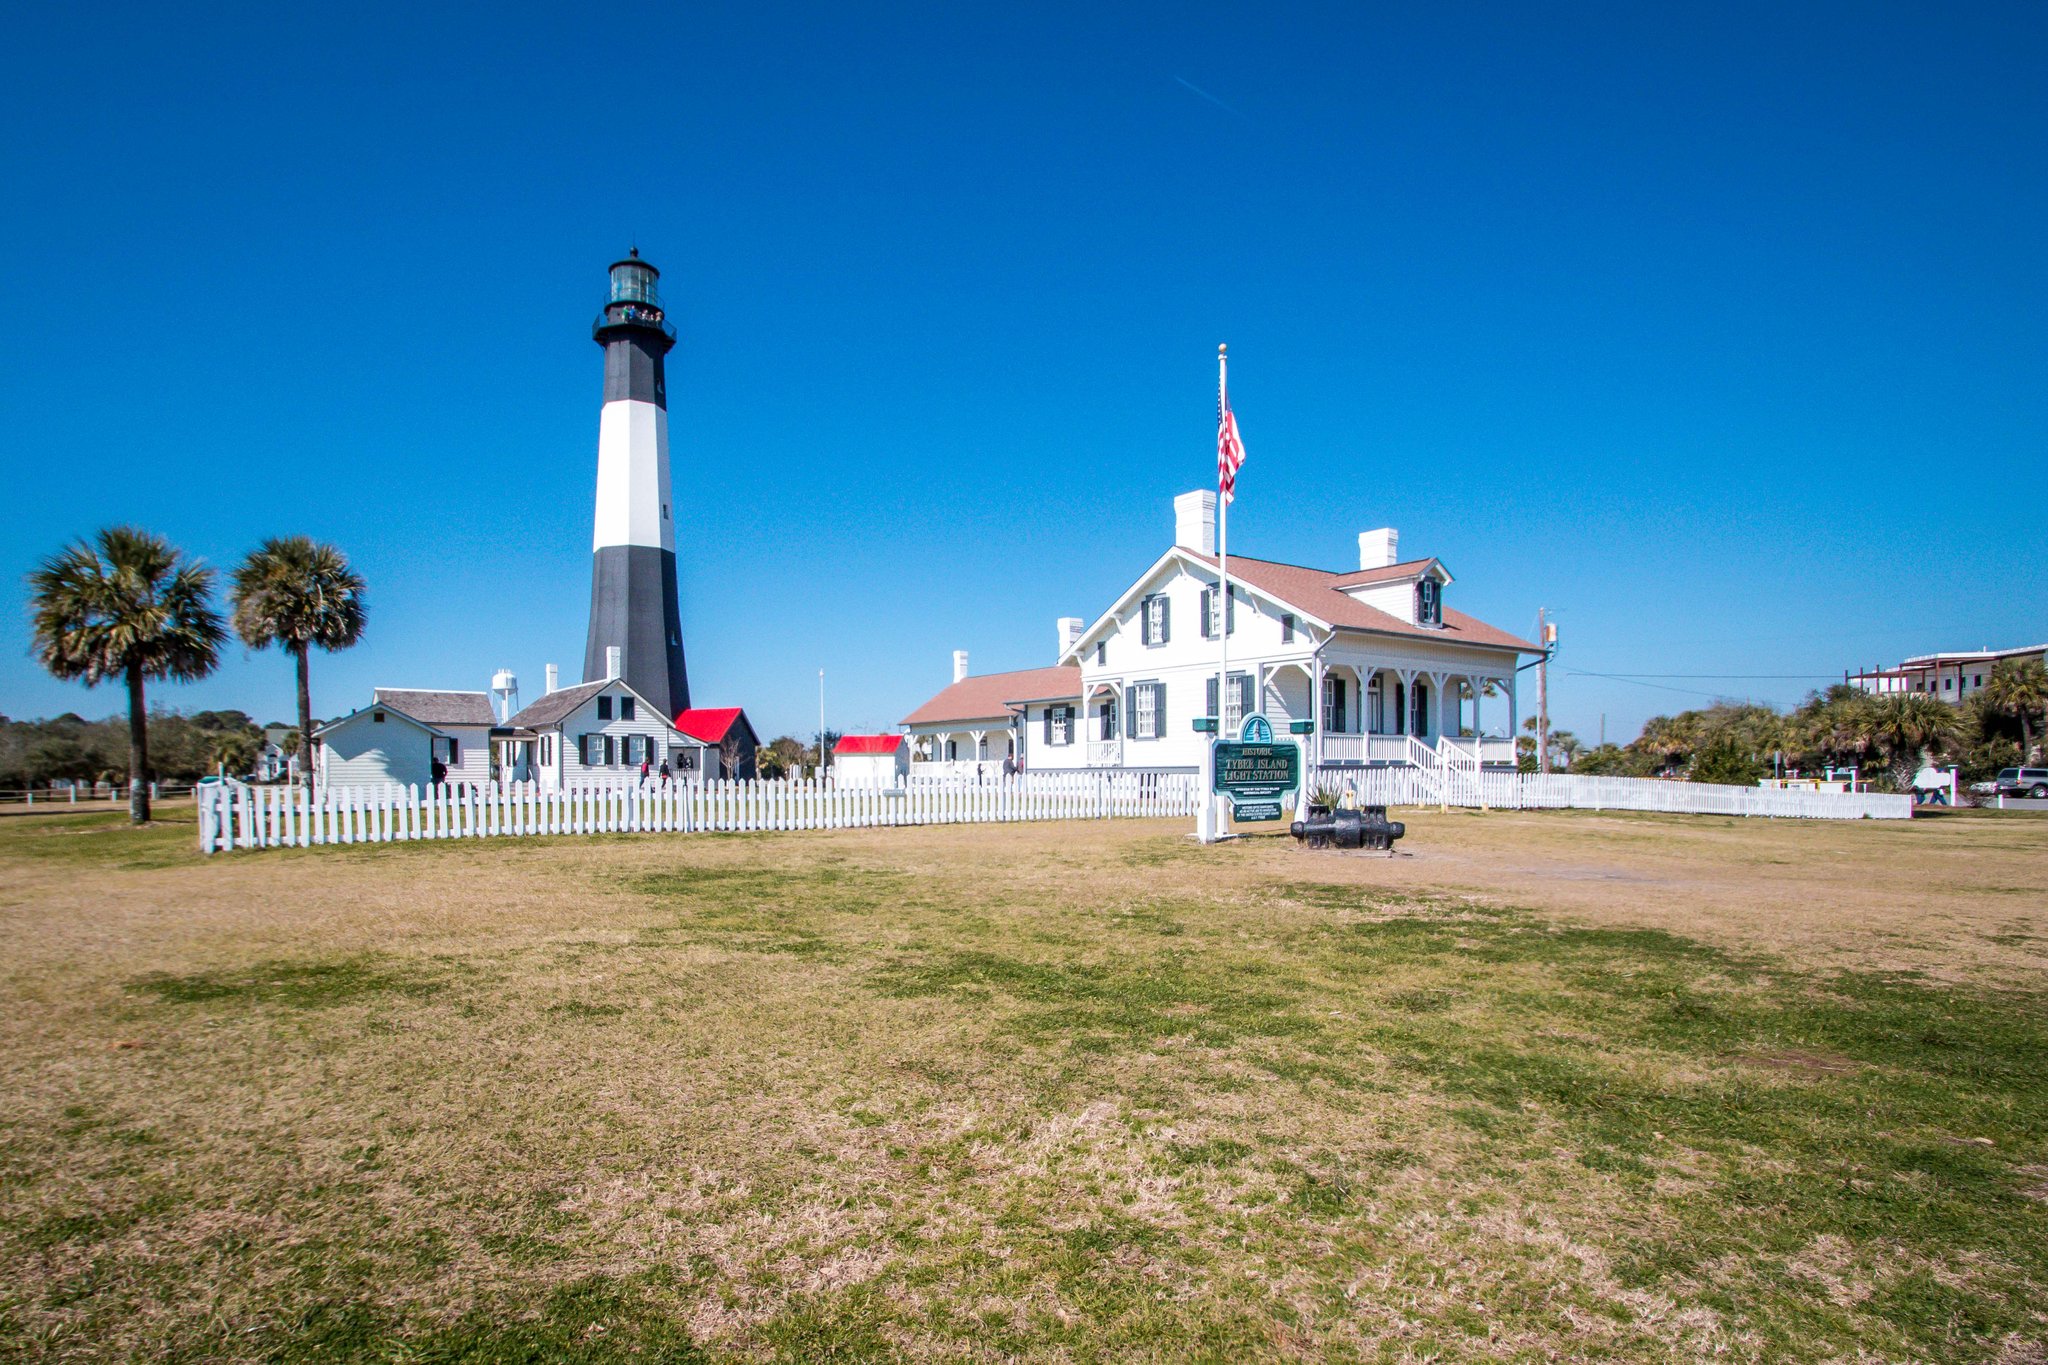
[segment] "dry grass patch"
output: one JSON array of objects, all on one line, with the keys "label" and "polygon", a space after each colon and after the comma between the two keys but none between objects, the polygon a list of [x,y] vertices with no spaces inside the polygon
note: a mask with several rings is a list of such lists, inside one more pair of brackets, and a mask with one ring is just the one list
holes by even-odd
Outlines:
[{"label": "dry grass patch", "polygon": [[[193,858],[187,830],[0,829],[9,950],[0,960],[0,1343],[21,1359],[617,1360],[1982,1359],[2042,1339],[2048,1239],[2048,1026],[2032,910],[1931,890],[1935,914],[1911,924],[1864,888],[1827,899],[1844,859],[1951,889],[1958,860],[1986,884],[2029,885],[2048,845],[2032,828],[1986,819],[1889,830],[1620,818],[1422,816],[1410,859],[1314,857],[1272,844],[1195,851],[1168,826],[1086,824],[769,836],[514,841]],[[1791,894],[1806,924],[1763,910]]]}]

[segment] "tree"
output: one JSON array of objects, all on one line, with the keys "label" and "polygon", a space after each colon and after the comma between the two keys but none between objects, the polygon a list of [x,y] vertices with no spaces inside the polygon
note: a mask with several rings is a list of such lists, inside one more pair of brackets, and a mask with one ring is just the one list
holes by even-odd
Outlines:
[{"label": "tree", "polygon": [[2038,658],[2000,660],[1994,667],[1989,680],[1980,694],[1999,713],[2015,717],[2021,726],[2022,762],[2032,758],[2034,745],[2031,720],[2034,712],[2048,707],[2048,667]]},{"label": "tree", "polygon": [[259,751],[258,740],[248,732],[236,730],[214,732],[211,737],[210,756],[213,763],[227,774],[237,776],[249,775],[255,768]]},{"label": "tree", "polygon": [[128,696],[130,821],[140,825],[150,820],[148,730],[145,684],[149,679],[197,680],[214,670],[226,631],[210,602],[215,572],[150,532],[126,525],[101,530],[91,543],[81,541],[45,561],[30,577],[34,650],[41,664],[58,678],[94,685],[116,678],[125,680]]},{"label": "tree", "polygon": [[[280,645],[295,659],[298,721],[301,735],[312,735],[308,652],[315,646],[330,653],[357,644],[365,627],[365,584],[339,549],[304,536],[268,539],[245,559],[234,575],[234,628],[252,649]],[[313,786],[313,765],[310,752],[300,763],[302,779],[309,793]]]},{"label": "tree", "polygon": [[1894,789],[1908,791],[1924,750],[1952,738],[1959,731],[1960,719],[1954,707],[1924,692],[1905,692],[1882,697],[1870,709],[1869,738],[1872,745],[1884,752]]},{"label": "tree", "polygon": [[1708,740],[1695,754],[1687,776],[1691,782],[1745,786],[1754,785],[1766,772],[1765,766],[1734,733],[1724,731]]}]

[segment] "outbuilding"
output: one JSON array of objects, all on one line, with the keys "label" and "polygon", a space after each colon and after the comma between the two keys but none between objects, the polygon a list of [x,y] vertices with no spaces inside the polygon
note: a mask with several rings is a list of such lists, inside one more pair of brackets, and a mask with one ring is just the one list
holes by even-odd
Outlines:
[{"label": "outbuilding", "polygon": [[907,782],[910,764],[909,742],[906,736],[899,734],[842,735],[834,747],[833,768],[835,784],[842,788],[899,789]]}]

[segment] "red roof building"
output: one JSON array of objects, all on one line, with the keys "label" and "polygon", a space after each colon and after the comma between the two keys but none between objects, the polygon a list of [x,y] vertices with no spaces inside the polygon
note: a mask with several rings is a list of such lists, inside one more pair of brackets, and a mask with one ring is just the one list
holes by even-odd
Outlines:
[{"label": "red roof building", "polygon": [[898,734],[874,734],[870,735],[842,735],[833,747],[835,755],[859,756],[878,755],[893,755],[907,742],[905,736]]},{"label": "red roof building", "polygon": [[718,775],[727,778],[750,778],[756,775],[756,752],[759,747],[758,737],[741,707],[685,709],[675,716],[675,728],[685,735],[706,745],[718,755]]},{"label": "red roof building", "polygon": [[1219,583],[1216,493],[1204,490],[1175,499],[1175,542],[1093,623],[1067,616],[1058,620],[1056,666],[969,677],[957,652],[954,681],[905,717],[916,760],[935,773],[973,776],[1009,759],[1031,772],[1119,768],[1193,771],[1207,742],[1198,720],[1234,737],[1247,717],[1263,714],[1275,733],[1306,733],[1312,762],[1335,765],[1421,762],[1512,765],[1522,659],[1543,652],[1536,643],[1448,605],[1454,578],[1440,559],[1399,557],[1397,531],[1384,527],[1359,534],[1357,567],[1331,570],[1232,555],[1227,601]]}]

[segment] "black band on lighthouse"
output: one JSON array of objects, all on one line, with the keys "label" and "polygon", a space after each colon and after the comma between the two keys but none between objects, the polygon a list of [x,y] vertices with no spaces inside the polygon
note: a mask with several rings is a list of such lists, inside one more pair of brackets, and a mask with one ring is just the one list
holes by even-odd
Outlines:
[{"label": "black band on lighthouse", "polygon": [[681,636],[675,553],[650,546],[621,545],[596,549],[584,676],[589,681],[607,677],[606,648],[621,646],[623,679],[670,719],[691,705]]},{"label": "black band on lighthouse", "polygon": [[639,328],[611,330],[605,340],[605,381],[603,401],[631,400],[648,402],[664,409],[666,405],[664,353],[668,348],[667,339],[659,334],[644,335]]}]

